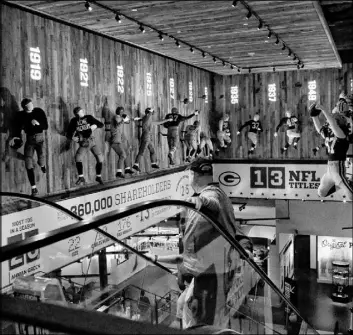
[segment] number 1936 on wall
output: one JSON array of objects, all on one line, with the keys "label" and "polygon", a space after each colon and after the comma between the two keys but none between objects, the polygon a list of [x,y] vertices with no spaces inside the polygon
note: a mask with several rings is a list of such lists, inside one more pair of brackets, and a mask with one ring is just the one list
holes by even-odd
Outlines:
[{"label": "number 1936 on wall", "polygon": [[285,189],[285,167],[250,167],[250,188],[264,188],[281,189]]}]

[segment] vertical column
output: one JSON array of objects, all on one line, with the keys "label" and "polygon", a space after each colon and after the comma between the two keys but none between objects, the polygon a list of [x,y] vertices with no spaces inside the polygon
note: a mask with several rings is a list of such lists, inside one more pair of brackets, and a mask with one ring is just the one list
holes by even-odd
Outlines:
[{"label": "vertical column", "polygon": [[108,284],[108,276],[107,265],[106,248],[105,248],[101,250],[98,255],[99,269],[100,287],[102,291]]},{"label": "vertical column", "polygon": [[[279,251],[278,242],[275,243],[277,244],[271,244],[270,247],[268,261],[268,276],[279,289],[280,289],[281,285],[280,284],[280,264]],[[278,307],[280,306],[281,302],[281,300],[277,294],[272,291],[272,288],[271,290],[271,301],[273,306]],[[278,241],[278,238],[275,240]]]}]

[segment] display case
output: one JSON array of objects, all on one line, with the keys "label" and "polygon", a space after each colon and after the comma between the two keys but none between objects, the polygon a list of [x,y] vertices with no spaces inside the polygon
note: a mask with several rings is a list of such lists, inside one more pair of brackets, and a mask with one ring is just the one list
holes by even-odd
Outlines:
[{"label": "display case", "polygon": [[341,261],[332,261],[332,300],[340,302],[349,302],[349,263]]}]

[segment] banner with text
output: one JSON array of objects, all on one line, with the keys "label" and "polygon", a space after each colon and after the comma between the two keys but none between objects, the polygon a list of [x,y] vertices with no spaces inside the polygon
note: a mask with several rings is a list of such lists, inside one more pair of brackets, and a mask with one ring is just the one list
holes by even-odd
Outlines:
[{"label": "banner with text", "polygon": [[332,281],[332,261],[339,261],[348,262],[350,265],[349,273],[351,278],[353,277],[352,271],[353,249],[353,238],[336,237],[322,236],[317,236],[317,250],[318,272],[318,281],[328,282],[331,283]]},{"label": "banner with text", "polygon": [[[120,186],[116,188],[89,194],[59,202],[57,203],[84,218],[88,218],[109,212],[146,201],[158,199],[171,199],[186,200],[192,193],[187,172],[176,173],[142,181],[134,184]],[[11,284],[15,278],[21,275],[30,275],[42,271],[46,273],[64,266],[112,244],[112,240],[94,231],[89,231],[83,234],[78,235],[2,263],[2,280],[1,287]],[[2,216],[1,236],[2,246],[19,241],[31,236],[46,232],[74,223],[74,219],[54,208],[46,205]],[[182,210],[176,206],[164,206],[140,212],[102,227],[101,228],[119,239],[123,239],[177,214]]]},{"label": "banner with text", "polygon": [[[323,200],[317,195],[317,190],[320,184],[320,180],[327,170],[327,164],[305,164],[273,163],[269,164],[253,163],[214,163],[213,178],[214,182],[219,182],[222,189],[231,197],[278,199],[317,200]],[[343,192],[340,190],[325,198],[328,200],[343,201]]]}]

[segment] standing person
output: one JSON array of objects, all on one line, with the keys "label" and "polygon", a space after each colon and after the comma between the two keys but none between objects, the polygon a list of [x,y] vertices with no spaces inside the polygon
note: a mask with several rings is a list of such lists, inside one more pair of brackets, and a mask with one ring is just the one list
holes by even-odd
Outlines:
[{"label": "standing person", "polygon": [[218,123],[217,137],[219,146],[216,150],[218,152],[222,149],[228,148],[226,147],[231,144],[231,136],[229,120],[230,116],[228,112],[222,116]]},{"label": "standing person", "polygon": [[[119,106],[116,110],[116,115],[111,119],[111,123],[110,132],[111,132],[110,143],[112,148],[119,157],[118,162],[118,166],[117,170],[116,177],[125,178],[125,174],[133,174],[133,171],[131,169],[131,153],[128,141],[124,131],[124,125],[130,123],[130,119],[128,115],[124,113],[124,108]],[[122,173],[124,168],[124,174]]]},{"label": "standing person", "polygon": [[186,146],[186,157],[185,162],[190,162],[197,150],[198,146],[199,146],[201,141],[200,136],[200,132],[201,130],[199,121],[195,121],[192,125],[188,125],[185,130],[184,133],[184,139]]},{"label": "standing person", "polygon": [[145,291],[141,289],[140,296],[138,303],[138,308],[141,314],[141,321],[151,321],[151,304],[149,299],[146,295],[145,297]]},{"label": "standing person", "polygon": [[[215,302],[222,299],[217,296],[216,273],[212,271],[214,264],[222,258],[221,251],[217,250],[213,253],[202,254],[202,250],[219,237],[220,233],[211,224],[195,211],[189,210],[187,215],[185,232],[182,240],[183,248],[183,253],[178,255],[162,256],[154,255],[154,261],[163,263],[178,264],[178,285],[183,291],[188,286],[181,296],[178,302],[178,314],[182,315],[184,328],[204,323],[211,325],[215,322]],[[195,209],[200,210],[216,222],[220,223],[243,247],[251,259],[253,249],[251,240],[241,232],[236,220],[232,203],[228,197],[218,185],[212,182],[213,174],[212,164],[210,160],[203,158],[198,158],[188,166],[190,170],[189,181],[197,196],[188,199],[195,204]]]},{"label": "standing person", "polygon": [[260,132],[263,132],[263,128],[261,122],[259,121],[260,117],[260,115],[259,114],[255,114],[252,120],[247,121],[245,124],[240,127],[237,133],[239,136],[243,128],[248,127],[249,127],[248,136],[252,144],[251,148],[248,152],[249,155],[253,153],[258,143],[258,139]]},{"label": "standing person", "polygon": [[[312,117],[316,131],[324,138],[328,153],[328,161],[327,170],[321,179],[319,188],[318,189],[318,195],[321,197],[326,197],[337,191],[337,189],[342,189],[347,200],[352,201],[353,195],[353,190],[352,186],[346,178],[345,163],[349,146],[348,136],[349,134],[349,129],[345,117],[334,108],[332,114],[322,109],[323,108],[315,103],[309,107],[310,116]],[[322,113],[326,119],[326,122],[323,126],[318,116]]]},{"label": "standing person", "polygon": [[38,153],[37,154],[38,163],[43,173],[46,173],[45,159],[43,147],[44,147],[44,131],[48,129],[48,121],[45,112],[40,108],[34,107],[31,99],[24,98],[21,103],[22,111],[18,112],[14,120],[13,129],[13,136],[9,143],[11,147],[16,147],[16,145],[22,141],[21,136],[22,129],[26,134],[26,140],[24,149],[25,165],[32,191],[31,192],[32,196],[39,194],[35,182],[34,167],[34,152]]},{"label": "standing person", "polygon": [[287,129],[286,133],[288,138],[288,140],[283,148],[281,148],[281,154],[285,153],[292,144],[295,149],[297,149],[297,145],[299,140],[301,136],[300,131],[300,123],[297,117],[293,115],[291,111],[286,111],[285,115],[287,115],[285,117],[281,119],[280,123],[277,125],[276,130],[273,137],[277,137],[279,129],[284,125],[286,125]]},{"label": "standing person", "polygon": [[103,165],[104,158],[102,152],[96,144],[95,139],[93,135],[93,131],[98,128],[103,128],[103,123],[98,120],[91,115],[86,115],[84,110],[80,107],[76,107],[73,111],[75,117],[71,119],[68,127],[67,134],[67,138],[74,141],[80,145],[76,153],[75,158],[76,166],[78,174],[78,180],[76,181],[76,185],[80,185],[86,182],[83,173],[83,158],[89,150],[94,156],[96,160],[96,181],[101,184],[103,184],[101,173]]},{"label": "standing person", "polygon": [[168,143],[169,149],[168,157],[170,165],[175,165],[175,153],[178,147],[180,140],[179,127],[180,123],[193,117],[198,115],[199,111],[197,110],[192,114],[188,116],[183,116],[179,113],[177,108],[173,107],[171,110],[171,113],[167,114],[165,118],[168,122],[163,125],[168,129],[167,136]]},{"label": "standing person", "polygon": [[142,131],[139,149],[135,162],[132,168],[140,172],[140,164],[144,153],[147,147],[150,152],[150,159],[152,168],[159,169],[159,165],[157,163],[157,158],[154,147],[152,141],[152,136],[151,132],[152,128],[152,125],[158,125],[163,124],[169,121],[169,120],[154,121],[152,120],[154,112],[153,108],[147,108],[145,111],[145,116],[141,117],[135,117],[133,121],[139,121],[143,124],[141,124]]},{"label": "standing person", "polygon": [[196,153],[196,157],[198,157],[200,155],[204,148],[205,148],[206,152],[205,153],[205,158],[213,159],[213,151],[214,149],[212,141],[210,137],[206,135],[207,134],[203,131],[201,131],[200,134],[200,145],[199,145]]}]

